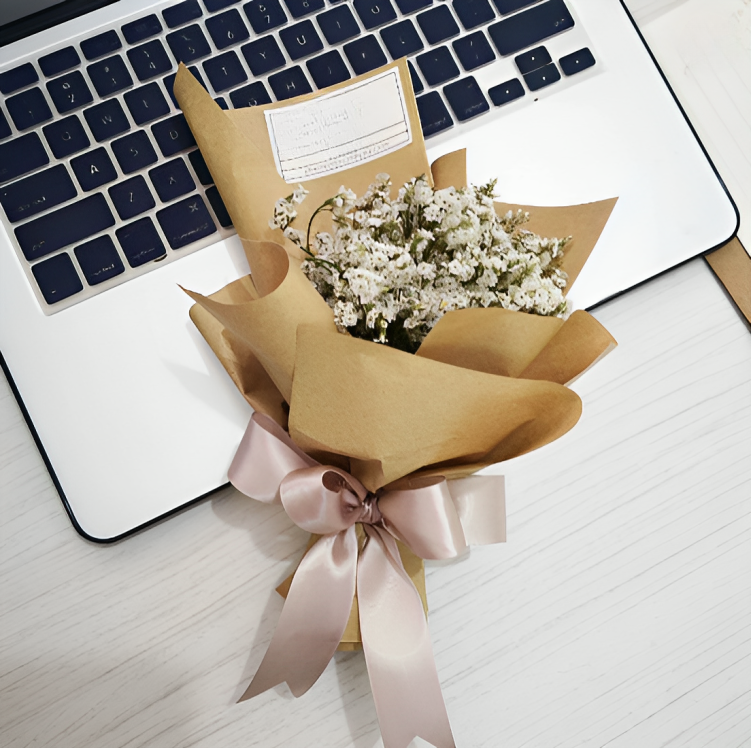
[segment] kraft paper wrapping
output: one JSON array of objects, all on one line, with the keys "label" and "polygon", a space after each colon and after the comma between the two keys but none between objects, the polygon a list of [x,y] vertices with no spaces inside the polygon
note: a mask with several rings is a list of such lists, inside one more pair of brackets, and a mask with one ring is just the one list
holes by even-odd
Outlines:
[{"label": "kraft paper wrapping", "polygon": [[[276,170],[263,111],[286,103],[229,111],[222,110],[182,65],[175,81],[176,94],[244,246],[251,273],[209,296],[187,291],[196,303],[189,314],[249,404],[283,426],[301,448],[323,463],[345,467],[371,491],[427,473],[456,478],[545,445],[574,427],[581,413],[581,400],[565,386],[615,346],[615,340],[586,312],[574,312],[567,321],[500,309],[469,309],[445,314],[414,355],[338,333],[330,309],[301,272],[297,248],[268,226],[276,200],[292,191]],[[389,65],[398,67],[407,99],[413,141],[400,150],[358,166],[303,183],[310,193],[300,208],[298,222],[303,227],[314,209],[345,186],[361,195],[379,172],[389,173],[395,186],[424,173],[437,187],[466,185],[465,152],[455,152],[428,165],[406,62]],[[530,229],[547,236],[573,236],[563,259],[570,287],[591,252],[616,202],[611,199],[585,205],[541,208],[498,203],[500,213],[521,207],[531,213]],[[402,547],[405,563],[425,601],[422,562]],[[355,602],[342,648],[353,648],[359,640]]]}]

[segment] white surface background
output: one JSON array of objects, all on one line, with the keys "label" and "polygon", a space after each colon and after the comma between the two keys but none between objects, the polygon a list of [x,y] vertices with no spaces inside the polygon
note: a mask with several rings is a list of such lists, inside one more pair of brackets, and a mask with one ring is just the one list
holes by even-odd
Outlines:
[{"label": "white surface background", "polygon": [[[704,262],[696,260],[602,307],[595,313],[619,341],[619,348],[574,385],[584,401],[584,416],[573,432],[542,450],[506,464],[509,520],[508,544],[474,550],[461,562],[428,565],[430,624],[441,682],[458,745],[515,748],[740,748],[751,743],[751,333]],[[234,704],[261,659],[282,605],[273,588],[295,564],[307,537],[279,509],[255,503],[230,490],[113,547],[88,544],[73,531],[5,381],[0,388],[0,746],[71,748],[309,748],[372,748],[380,741],[362,655],[339,653],[310,693],[295,701],[282,686],[240,706]],[[751,3],[747,0],[630,1],[630,6],[744,214],[741,237],[751,247]]]}]

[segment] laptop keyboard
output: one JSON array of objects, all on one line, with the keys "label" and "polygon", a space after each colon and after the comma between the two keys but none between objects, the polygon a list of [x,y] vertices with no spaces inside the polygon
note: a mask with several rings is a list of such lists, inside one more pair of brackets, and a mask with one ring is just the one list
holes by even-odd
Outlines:
[{"label": "laptop keyboard", "polygon": [[333,0],[184,0],[97,34],[93,34],[0,73],[4,106],[0,108],[0,199],[6,225],[45,313],[58,311],[233,233],[229,215],[171,90],[178,61],[182,61],[223,108],[240,108],[282,100],[341,82],[407,55],[424,135],[430,137],[535,93],[597,65],[592,52],[575,34],[563,55],[560,40],[577,25],[564,0]]}]

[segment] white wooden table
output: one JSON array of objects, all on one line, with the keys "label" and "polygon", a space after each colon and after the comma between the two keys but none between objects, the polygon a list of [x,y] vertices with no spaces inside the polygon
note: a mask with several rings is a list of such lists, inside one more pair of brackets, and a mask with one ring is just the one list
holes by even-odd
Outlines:
[{"label": "white wooden table", "polygon": [[[458,745],[515,748],[741,748],[751,741],[751,333],[702,259],[696,260],[600,308],[595,314],[621,343],[618,349],[574,385],[584,401],[584,417],[573,431],[552,445],[506,465],[510,538],[507,545],[477,549],[460,562],[428,565],[430,624],[444,694]],[[273,588],[291,569],[307,539],[278,508],[259,505],[228,489],[176,517],[113,546],[90,545],[74,532],[4,379],[0,383],[0,745],[4,748],[146,748],[372,748],[380,739],[363,659],[360,653],[338,654],[310,693],[295,701],[282,686],[240,706],[234,704],[261,659],[282,605]],[[751,3],[747,0],[631,0],[633,11],[745,215],[741,238],[751,248]]]}]

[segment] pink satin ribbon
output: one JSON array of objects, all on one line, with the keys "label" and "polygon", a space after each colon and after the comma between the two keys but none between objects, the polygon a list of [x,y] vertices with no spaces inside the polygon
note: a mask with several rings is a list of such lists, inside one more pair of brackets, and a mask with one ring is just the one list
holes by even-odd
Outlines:
[{"label": "pink satin ribbon", "polygon": [[[290,518],[304,530],[323,536],[304,556],[294,576],[274,636],[254,678],[240,700],[245,700],[286,681],[295,697],[303,694],[315,683],[333,655],[343,635],[357,589],[361,637],[378,718],[385,748],[404,748],[417,736],[440,748],[455,748],[436,669],[427,624],[419,594],[403,567],[395,539],[401,540],[423,559],[447,559],[461,554],[469,544],[485,544],[505,541],[505,512],[502,476],[476,476],[448,482],[441,477],[430,478],[415,487],[370,494],[358,480],[339,468],[322,466],[299,449],[284,430],[271,419],[255,412],[229,470],[230,482],[244,494],[267,503],[280,500]],[[359,552],[354,524],[362,523],[367,539]]]}]

